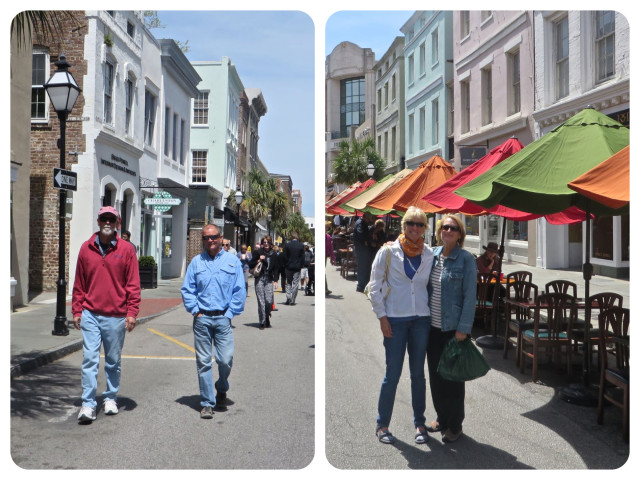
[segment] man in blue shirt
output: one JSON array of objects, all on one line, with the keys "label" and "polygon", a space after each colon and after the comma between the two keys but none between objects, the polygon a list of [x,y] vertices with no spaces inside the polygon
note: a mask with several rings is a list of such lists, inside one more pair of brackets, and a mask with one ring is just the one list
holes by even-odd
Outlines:
[{"label": "man in blue shirt", "polygon": [[[183,302],[187,311],[193,315],[194,346],[196,351],[196,360],[201,398],[201,418],[208,419],[213,418],[213,407],[226,407],[226,393],[229,388],[228,378],[231,371],[234,349],[234,342],[231,321],[233,317],[243,312],[246,293],[242,264],[236,256],[222,249],[222,236],[215,225],[207,225],[202,232],[203,253],[193,258],[187,270],[181,291]],[[214,398],[214,389],[212,367],[212,344],[218,369],[219,377],[215,384],[216,393]]]}]

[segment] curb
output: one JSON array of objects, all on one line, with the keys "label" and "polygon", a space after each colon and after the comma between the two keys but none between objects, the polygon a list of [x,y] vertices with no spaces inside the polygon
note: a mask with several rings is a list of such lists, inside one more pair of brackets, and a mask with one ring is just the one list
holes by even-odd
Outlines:
[{"label": "curb", "polygon": [[[10,376],[11,379],[20,376],[46,364],[51,363],[63,357],[82,349],[83,343],[82,339],[80,339],[39,353],[33,357],[21,358],[21,356],[17,356],[11,359]],[[136,325],[143,324],[157,317],[165,314],[182,306],[180,304],[161,312],[136,319]]]}]

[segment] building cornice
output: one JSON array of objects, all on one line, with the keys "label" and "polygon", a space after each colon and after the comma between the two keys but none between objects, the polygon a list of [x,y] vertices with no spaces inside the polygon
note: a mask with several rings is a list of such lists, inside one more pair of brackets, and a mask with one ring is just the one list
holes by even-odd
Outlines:
[{"label": "building cornice", "polygon": [[589,105],[593,106],[597,111],[602,111],[618,105],[628,104],[630,100],[630,81],[627,77],[626,79],[603,85],[584,94],[561,101],[542,109],[536,110],[533,114],[534,120],[543,128],[559,124],[570,118]]}]

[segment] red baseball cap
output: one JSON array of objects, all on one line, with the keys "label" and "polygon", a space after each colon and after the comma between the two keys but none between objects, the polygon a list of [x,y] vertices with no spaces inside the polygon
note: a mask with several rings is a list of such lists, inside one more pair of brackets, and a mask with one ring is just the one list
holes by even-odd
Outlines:
[{"label": "red baseball cap", "polygon": [[98,213],[98,217],[104,214],[105,214],[109,213],[115,215],[120,220],[120,216],[118,212],[114,207],[110,206],[104,206],[102,207],[101,207]]}]

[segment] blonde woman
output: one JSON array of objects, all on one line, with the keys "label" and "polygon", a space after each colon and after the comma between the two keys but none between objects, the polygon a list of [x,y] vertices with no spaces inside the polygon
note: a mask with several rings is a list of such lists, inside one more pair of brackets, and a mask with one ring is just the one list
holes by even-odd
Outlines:
[{"label": "blonde woman", "polygon": [[398,382],[401,374],[406,351],[408,355],[411,381],[411,397],[416,431],[415,442],[419,444],[426,443],[428,438],[425,422],[425,400],[426,396],[425,359],[431,323],[427,289],[433,258],[432,250],[423,242],[427,228],[427,217],[421,209],[412,206],[406,212],[402,221],[402,233],[392,245],[380,248],[374,260],[371,273],[370,296],[373,310],[379,320],[382,333],[386,359],[386,370],[379,397],[376,436],[381,443],[394,443],[395,438],[389,430]]},{"label": "blonde woman", "polygon": [[440,246],[434,249],[433,268],[431,272],[429,287],[431,314],[431,325],[427,355],[431,395],[437,416],[426,428],[431,432],[441,431],[443,442],[456,442],[462,433],[462,423],[464,416],[465,383],[449,381],[441,377],[437,371],[441,355],[445,345],[453,336],[458,341],[462,341],[470,334],[474,319],[477,283],[477,271],[476,260],[472,254],[462,249],[466,233],[463,222],[455,215],[445,215],[436,227],[436,238]]}]

